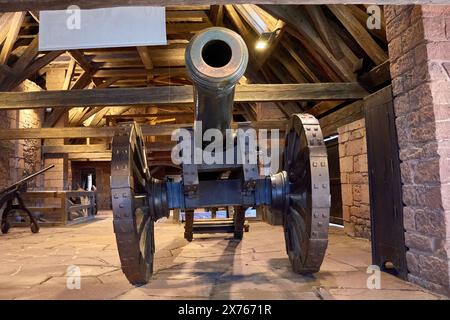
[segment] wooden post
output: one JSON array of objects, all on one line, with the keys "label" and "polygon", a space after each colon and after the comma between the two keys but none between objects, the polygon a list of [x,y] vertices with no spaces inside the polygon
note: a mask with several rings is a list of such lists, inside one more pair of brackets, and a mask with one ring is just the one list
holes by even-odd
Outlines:
[{"label": "wooden post", "polygon": [[245,208],[241,206],[235,206],[234,223],[235,229],[234,234],[234,238],[240,240],[242,240],[243,236],[245,219]]},{"label": "wooden post", "polygon": [[193,239],[193,234],[194,214],[194,210],[186,210],[185,213],[185,231],[184,236],[187,241],[191,242]]},{"label": "wooden post", "polygon": [[59,197],[61,201],[62,219],[62,223],[63,225],[67,225],[68,223],[70,213],[68,209],[69,209],[68,198],[67,200],[66,193],[64,192],[58,192],[58,197]]}]

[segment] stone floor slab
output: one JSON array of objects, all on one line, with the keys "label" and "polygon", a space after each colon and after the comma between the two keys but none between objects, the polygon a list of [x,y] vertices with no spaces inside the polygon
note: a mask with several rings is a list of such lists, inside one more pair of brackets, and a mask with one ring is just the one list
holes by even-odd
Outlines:
[{"label": "stone floor slab", "polygon": [[[112,225],[111,211],[93,222],[70,227],[42,228],[40,234],[31,234],[28,229],[12,229],[9,235],[0,235],[0,299],[144,299],[236,299],[241,300],[264,299],[293,299],[306,300],[329,299],[437,299],[442,298],[418,287],[387,274],[382,273],[381,290],[368,290],[366,283],[368,276],[366,270],[371,261],[371,250],[369,241],[348,238],[341,229],[331,228],[329,246],[321,271],[313,276],[303,276],[293,273],[285,250],[283,229],[258,222],[251,223],[249,232],[244,234],[244,240],[240,242],[233,239],[230,234],[194,235],[194,241],[188,242],[183,239],[183,225],[164,220],[155,224],[156,253],[152,280],[146,286],[138,287],[131,286],[121,271]],[[67,286],[67,268],[72,265],[81,267],[80,290],[70,290]]]}]

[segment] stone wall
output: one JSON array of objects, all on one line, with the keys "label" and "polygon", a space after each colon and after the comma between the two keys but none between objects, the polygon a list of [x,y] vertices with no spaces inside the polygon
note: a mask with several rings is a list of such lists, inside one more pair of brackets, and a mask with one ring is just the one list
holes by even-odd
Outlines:
[{"label": "stone wall", "polygon": [[[25,140],[0,140],[0,188],[5,187],[38,170],[42,169],[41,152],[41,139],[27,139]],[[43,115],[43,110],[6,110],[0,111],[0,129],[36,128],[40,127]],[[29,189],[40,189],[43,185],[43,177],[41,176],[29,182]],[[27,81],[18,87],[15,91],[33,91],[37,90],[36,86]]]},{"label": "stone wall", "polygon": [[344,230],[347,234],[351,236],[370,239],[371,235],[371,228],[369,198],[368,171],[366,134],[364,118],[339,128],[338,127],[339,141],[339,150],[341,177],[342,199],[343,208]]},{"label": "stone wall", "polygon": [[414,6],[386,6],[385,11],[393,84],[394,104],[400,152],[403,189],[405,240],[408,248],[407,254],[408,276],[409,280],[437,292],[450,294],[449,281],[450,217],[450,36],[450,6]]},{"label": "stone wall", "polygon": [[[45,166],[56,165],[53,169],[45,173],[44,177],[45,189],[55,191],[70,190],[70,165],[67,154],[52,154],[50,155],[46,155],[44,161]],[[46,90],[60,90],[63,86],[66,69],[49,69],[46,73]],[[64,145],[64,139],[45,139],[43,143],[50,146]],[[68,116],[67,113],[57,121],[54,127],[67,127]],[[47,199],[45,204],[50,205],[57,205],[57,200],[51,199]]]}]

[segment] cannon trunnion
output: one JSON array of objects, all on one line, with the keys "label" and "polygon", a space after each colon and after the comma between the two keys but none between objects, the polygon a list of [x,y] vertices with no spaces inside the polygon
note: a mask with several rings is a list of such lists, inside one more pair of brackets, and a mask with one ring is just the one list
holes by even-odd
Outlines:
[{"label": "cannon trunnion", "polygon": [[[330,187],[328,169],[327,153],[319,123],[313,116],[306,114],[296,114],[292,116],[287,132],[281,169],[277,174],[262,175],[258,163],[250,161],[255,154],[245,133],[251,129],[248,123],[239,124],[238,131],[231,131],[232,114],[235,86],[246,70],[248,59],[247,47],[241,37],[233,31],[222,28],[209,28],[198,34],[192,39],[186,51],[186,66],[194,84],[195,117],[196,121],[192,128],[187,128],[190,135],[182,138],[191,146],[190,153],[184,149],[171,155],[181,154],[182,178],[179,182],[154,179],[151,175],[147,163],[144,139],[139,125],[135,123],[126,123],[119,126],[112,141],[112,166],[111,183],[115,233],[123,272],[132,284],[143,284],[148,282],[153,271],[153,259],[155,250],[154,224],[157,220],[169,216],[170,209],[181,209],[190,214],[197,208],[225,207],[234,206],[239,208],[265,205],[270,206],[273,212],[282,216],[287,252],[294,271],[301,274],[311,274],[319,271],[327,248],[330,201]],[[214,150],[212,155],[225,161],[210,163],[202,157],[200,163],[196,156],[209,148],[198,136],[203,137],[210,129],[223,139],[220,150]],[[243,227],[244,219],[244,210],[237,210],[234,223]],[[235,238],[242,239],[242,228],[235,228]],[[184,234],[188,240],[192,240],[191,236]]]}]

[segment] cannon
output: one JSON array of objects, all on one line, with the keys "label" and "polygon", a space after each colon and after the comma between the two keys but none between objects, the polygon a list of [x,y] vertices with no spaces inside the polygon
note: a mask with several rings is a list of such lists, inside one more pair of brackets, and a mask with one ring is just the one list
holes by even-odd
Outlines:
[{"label": "cannon", "polygon": [[[148,283],[153,271],[153,259],[155,250],[154,224],[157,220],[169,216],[170,209],[181,209],[187,213],[186,227],[192,223],[193,209],[204,208],[233,206],[237,208],[263,206],[270,206],[273,213],[282,216],[287,255],[295,272],[301,274],[310,274],[318,272],[323,261],[328,242],[328,233],[330,202],[330,188],[327,153],[318,119],[308,114],[293,114],[287,128],[281,169],[275,174],[261,175],[258,163],[246,161],[252,151],[247,140],[239,142],[239,135],[235,132],[230,134],[235,86],[246,70],[249,57],[247,48],[241,37],[231,30],[213,27],[200,32],[190,41],[185,54],[187,70],[194,85],[195,121],[193,127],[188,128],[191,152],[182,149],[181,181],[159,180],[151,176],[146,157],[144,137],[138,123],[123,123],[117,127],[112,143],[111,184],[114,228],[122,269],[129,282],[135,285]],[[207,146],[199,137],[211,130],[232,138],[223,143],[223,150],[214,150],[214,155],[220,158],[232,150],[234,157],[226,161],[210,164],[203,159],[199,162],[194,161],[195,154],[206,150]],[[235,213],[235,238],[242,238],[243,209]],[[238,131],[245,132],[252,126],[248,123],[238,123]]]},{"label": "cannon", "polygon": [[7,187],[0,191],[0,209],[5,206],[4,210],[2,214],[1,225],[1,231],[3,234],[7,234],[11,227],[8,221],[8,217],[12,212],[17,211],[21,211],[25,212],[28,216],[30,220],[30,228],[33,233],[39,233],[39,225],[37,220],[34,216],[28,209],[25,205],[20,193],[26,193],[28,186],[28,182],[34,178],[53,168],[55,166],[51,164],[51,166],[36,172]]}]

